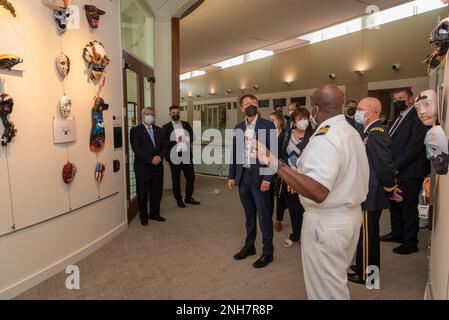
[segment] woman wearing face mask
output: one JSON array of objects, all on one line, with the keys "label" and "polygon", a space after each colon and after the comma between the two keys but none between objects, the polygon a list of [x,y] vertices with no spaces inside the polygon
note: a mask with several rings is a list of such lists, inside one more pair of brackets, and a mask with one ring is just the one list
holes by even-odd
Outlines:
[{"label": "woman wearing face mask", "polygon": [[[275,181],[270,190],[271,194],[271,211],[273,217],[274,211],[274,200],[276,196],[276,216],[277,218],[274,227],[277,232],[282,231],[282,223],[284,216],[284,212],[287,207],[284,197],[280,197],[280,193],[279,193],[282,180],[275,176],[274,182]],[[286,122],[284,117],[281,112],[273,112],[270,116],[270,121],[272,121],[276,127],[278,140],[278,154],[280,155],[282,151],[282,145],[285,138],[286,130]]]},{"label": "woman wearing face mask", "polygon": [[[309,111],[305,108],[300,108],[292,114],[292,119],[294,126],[292,130],[286,134],[286,136],[282,145],[282,151],[280,154],[281,159],[285,161],[292,169],[297,170],[297,164],[302,152],[305,148],[314,132],[314,131],[309,121],[310,117]],[[288,248],[292,246],[294,242],[298,242],[300,239],[302,224],[304,209],[300,202],[299,197],[297,193],[291,193],[285,182],[282,182],[281,193],[285,200],[290,214],[292,229],[292,233],[289,238],[284,241],[284,247]]]}]

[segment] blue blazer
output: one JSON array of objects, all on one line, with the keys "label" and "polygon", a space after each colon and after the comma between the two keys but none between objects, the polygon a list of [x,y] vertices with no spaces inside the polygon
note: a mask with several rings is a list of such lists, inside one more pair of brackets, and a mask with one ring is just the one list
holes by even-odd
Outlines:
[{"label": "blue blazer", "polygon": [[[235,180],[237,186],[240,184],[243,172],[243,159],[244,155],[243,144],[237,145],[235,133],[234,135],[232,149],[232,151],[229,168],[229,180]],[[256,134],[256,140],[259,140],[259,135],[265,135],[267,141],[261,141],[269,150],[271,145],[271,140],[276,141],[277,143],[276,130],[274,125],[271,121],[258,117],[255,128]],[[259,188],[263,180],[270,183],[273,183],[274,173],[266,175],[261,175],[260,170],[262,168],[267,168],[267,166],[263,165],[256,159],[255,164],[251,164],[251,168],[254,184]],[[239,130],[246,131],[246,120],[236,125],[235,130]],[[237,154],[241,155],[241,159],[237,159]]]}]

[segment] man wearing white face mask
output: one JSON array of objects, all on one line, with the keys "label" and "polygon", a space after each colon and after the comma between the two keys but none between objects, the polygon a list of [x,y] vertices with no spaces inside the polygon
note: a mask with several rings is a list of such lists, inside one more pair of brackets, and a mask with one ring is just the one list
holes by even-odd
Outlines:
[{"label": "man wearing white face mask", "polygon": [[[139,208],[141,224],[144,226],[148,226],[148,219],[160,222],[167,221],[160,214],[160,203],[162,198],[163,188],[163,176],[162,135],[162,129],[154,124],[155,120],[154,112],[153,108],[147,107],[142,112],[142,123],[131,129],[130,138],[131,146],[135,156],[134,168],[135,172]],[[150,213],[148,216],[148,193],[150,193]]]},{"label": "man wearing white face mask", "polygon": [[375,267],[380,268],[380,250],[379,223],[382,211],[390,207],[389,199],[398,202],[402,202],[401,192],[396,184],[396,176],[391,153],[391,142],[387,128],[382,125],[379,119],[381,112],[381,104],[379,100],[375,98],[364,98],[359,104],[354,118],[356,122],[364,128],[362,135],[365,145],[370,168],[369,189],[366,201],[362,204],[363,214],[363,222],[357,247],[356,260],[356,265],[350,267],[356,273],[348,275],[348,279],[355,283],[365,284],[368,276],[368,267]]}]

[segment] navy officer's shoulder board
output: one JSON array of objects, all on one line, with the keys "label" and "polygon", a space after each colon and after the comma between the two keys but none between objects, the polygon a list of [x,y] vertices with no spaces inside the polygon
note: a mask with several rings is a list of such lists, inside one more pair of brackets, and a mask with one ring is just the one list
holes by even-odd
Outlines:
[{"label": "navy officer's shoulder board", "polygon": [[315,134],[315,136],[323,136],[327,134],[330,128],[330,127],[328,124],[327,126],[320,128]]}]

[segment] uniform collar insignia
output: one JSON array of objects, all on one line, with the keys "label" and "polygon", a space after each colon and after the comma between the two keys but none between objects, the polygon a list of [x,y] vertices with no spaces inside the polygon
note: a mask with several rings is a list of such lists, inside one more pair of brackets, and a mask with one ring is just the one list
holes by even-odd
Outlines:
[{"label": "uniform collar insignia", "polygon": [[325,126],[319,129],[315,135],[316,136],[326,135],[328,132],[330,128],[330,126],[328,125],[326,126]]}]

